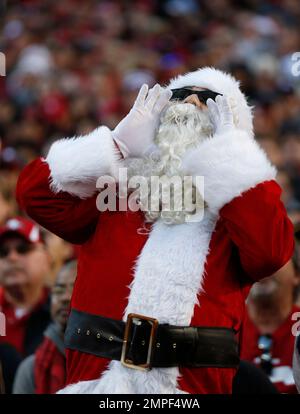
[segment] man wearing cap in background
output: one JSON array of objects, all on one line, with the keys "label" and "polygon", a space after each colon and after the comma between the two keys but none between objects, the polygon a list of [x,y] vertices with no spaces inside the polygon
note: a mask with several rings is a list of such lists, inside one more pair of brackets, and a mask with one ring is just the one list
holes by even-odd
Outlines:
[{"label": "man wearing cap in background", "polygon": [[[276,171],[254,139],[251,110],[235,79],[229,75],[212,68],[203,68],[172,80],[167,88],[143,86],[130,112],[112,132],[106,127],[98,128],[87,136],[57,141],[52,145],[46,159],[35,160],[22,171],[17,188],[17,198],[20,205],[27,213],[44,227],[70,242],[81,244],[77,276],[66,333],[68,375],[66,393],[231,393],[233,380],[239,361],[238,347],[235,335],[241,328],[246,297],[252,284],[282,267],[292,256],[294,246],[292,225],[280,200],[281,189],[274,180]],[[128,166],[128,175],[144,177],[149,180],[153,177],[193,176],[192,194],[201,195],[196,202],[196,214],[189,208],[180,210],[165,208],[159,193],[151,193],[160,208],[156,209],[146,203],[148,196],[140,192],[139,203],[144,210],[98,211],[96,204],[96,183],[98,178],[109,175],[118,181],[120,167]],[[195,179],[204,175],[204,191]],[[174,189],[172,197],[177,200],[180,192]],[[204,213],[200,221],[198,213]]]},{"label": "man wearing cap in background", "polygon": [[49,293],[45,286],[45,280],[50,268],[50,260],[38,226],[28,219],[18,217],[8,220],[4,226],[0,228],[0,311],[5,315],[6,323],[6,336],[0,336],[0,349],[2,356],[3,369],[5,378],[7,364],[17,359],[5,357],[8,353],[18,355],[20,359],[34,352],[43,339],[43,332],[50,321],[49,300]]},{"label": "man wearing cap in background", "polygon": [[16,374],[13,389],[13,394],[52,394],[56,392],[65,385],[66,375],[66,363],[63,337],[67,322],[71,297],[76,276],[77,262],[74,260],[64,264],[58,273],[56,281],[52,289],[51,300],[51,312],[53,321],[47,328],[44,334],[44,340],[33,355],[26,358],[20,365]]}]

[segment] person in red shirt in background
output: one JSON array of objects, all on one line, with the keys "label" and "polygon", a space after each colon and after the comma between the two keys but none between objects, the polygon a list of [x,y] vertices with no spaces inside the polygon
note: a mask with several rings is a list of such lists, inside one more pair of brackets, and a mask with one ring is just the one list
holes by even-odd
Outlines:
[{"label": "person in red shirt in background", "polygon": [[[49,306],[49,293],[45,286],[45,280],[50,268],[50,259],[39,228],[35,223],[27,219],[17,217],[8,220],[4,226],[0,228],[0,311],[5,315],[6,329],[5,336],[0,336],[0,357],[2,361],[5,378],[13,363],[15,369],[20,360],[34,352],[43,339],[43,332],[51,320]],[[17,363],[14,365],[12,359],[18,359]],[[6,382],[6,391],[10,388]]]},{"label": "person in red shirt in background", "polygon": [[267,374],[280,393],[297,393],[297,391],[293,377],[292,367],[295,339],[293,326],[297,321],[291,317],[297,312],[300,312],[300,308],[294,304],[300,281],[299,263],[297,259],[297,253],[290,261],[272,276],[256,283],[251,289],[248,299],[243,330],[241,345],[241,359],[250,361],[261,367]]}]

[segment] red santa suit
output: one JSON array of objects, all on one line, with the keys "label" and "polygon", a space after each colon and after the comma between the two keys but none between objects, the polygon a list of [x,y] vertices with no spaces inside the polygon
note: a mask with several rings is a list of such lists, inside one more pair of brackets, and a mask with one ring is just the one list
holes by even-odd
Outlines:
[{"label": "red santa suit", "polygon": [[[243,319],[245,299],[251,286],[254,282],[275,272],[289,260],[293,251],[293,229],[280,198],[281,189],[274,180],[276,171],[253,138],[251,112],[237,82],[230,76],[210,68],[204,68],[173,80],[169,87],[176,88],[192,85],[210,89],[228,96],[233,109],[237,128],[224,134],[207,139],[184,160],[187,173],[204,177],[205,198],[207,207],[202,221],[168,226],[159,219],[152,225],[145,224],[151,230],[148,234],[138,230],[145,226],[143,212],[99,212],[96,207],[95,182],[100,175],[109,174],[117,178],[118,167],[123,164],[118,155],[109,129],[102,126],[87,136],[55,142],[46,159],[35,160],[24,169],[19,178],[17,189],[17,196],[20,206],[35,220],[52,232],[72,243],[81,244],[77,275],[71,306],[77,310],[125,321],[128,313],[132,312],[156,318],[161,323],[183,326],[227,327],[239,331]],[[118,393],[231,393],[234,368],[154,368],[146,373],[123,367],[119,361],[112,361],[69,349],[67,353],[68,384],[77,384],[70,388],[71,392]]]}]

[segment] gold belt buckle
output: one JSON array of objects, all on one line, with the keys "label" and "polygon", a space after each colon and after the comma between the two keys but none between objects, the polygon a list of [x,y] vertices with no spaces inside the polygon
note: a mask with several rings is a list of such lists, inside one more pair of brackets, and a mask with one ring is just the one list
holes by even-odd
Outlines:
[{"label": "gold belt buckle", "polygon": [[[130,313],[127,318],[123,342],[121,358],[121,364],[129,368],[145,371],[151,370],[151,365],[153,353],[153,347],[156,336],[158,321],[157,319],[138,314]],[[126,356],[128,348],[128,342],[133,324],[141,320],[149,322],[151,325],[151,330],[148,348],[146,363],[137,365],[131,360]]]}]

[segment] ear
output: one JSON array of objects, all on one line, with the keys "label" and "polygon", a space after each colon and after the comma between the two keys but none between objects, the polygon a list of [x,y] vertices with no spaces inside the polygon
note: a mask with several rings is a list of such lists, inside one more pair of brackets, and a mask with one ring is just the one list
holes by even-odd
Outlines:
[{"label": "ear", "polygon": [[294,285],[295,287],[300,285],[300,270],[295,267],[294,278]]}]

